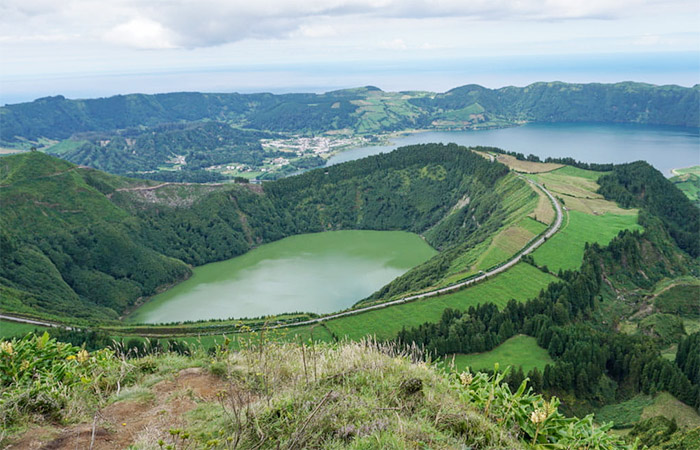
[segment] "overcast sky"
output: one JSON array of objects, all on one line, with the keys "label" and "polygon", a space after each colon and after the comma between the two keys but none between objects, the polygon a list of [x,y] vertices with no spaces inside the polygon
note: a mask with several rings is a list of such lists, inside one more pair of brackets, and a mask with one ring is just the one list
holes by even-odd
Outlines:
[{"label": "overcast sky", "polygon": [[689,86],[700,82],[700,2],[696,0],[402,0],[197,0],[0,0],[0,104],[27,101],[41,96],[62,94],[71,97],[92,97],[134,92],[205,91],[232,92],[272,91],[321,91],[372,84],[386,90],[423,90],[442,91],[471,82],[488,86],[523,85],[536,81],[610,82],[628,80]]}]

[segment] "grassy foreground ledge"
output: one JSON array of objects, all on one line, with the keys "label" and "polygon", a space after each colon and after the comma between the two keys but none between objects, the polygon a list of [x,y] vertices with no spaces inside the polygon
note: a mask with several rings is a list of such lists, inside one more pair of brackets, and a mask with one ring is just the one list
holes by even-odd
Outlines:
[{"label": "grassy foreground ledge", "polygon": [[508,449],[553,448],[610,449],[633,448],[593,425],[592,417],[567,419],[557,411],[558,401],[532,394],[524,383],[515,393],[502,383],[504,374],[463,373],[459,376],[447,375],[432,364],[420,362],[420,351],[401,351],[395,346],[368,341],[338,344],[270,343],[262,337],[242,343],[242,351],[229,351],[228,342],[211,353],[196,348],[186,354],[166,353],[137,356],[109,349],[91,352],[41,336],[30,334],[24,338],[0,342],[0,442],[7,448],[33,448],[39,444],[52,448],[128,448],[133,449],[238,448],[450,448]]}]

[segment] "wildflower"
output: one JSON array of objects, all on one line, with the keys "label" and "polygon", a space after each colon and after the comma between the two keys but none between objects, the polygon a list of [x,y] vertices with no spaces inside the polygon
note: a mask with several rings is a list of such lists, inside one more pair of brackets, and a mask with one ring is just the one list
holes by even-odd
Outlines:
[{"label": "wildflower", "polygon": [[21,366],[20,365],[20,370],[25,371],[29,368],[30,364],[28,360],[23,360]]},{"label": "wildflower", "polygon": [[66,357],[66,360],[75,360],[76,358],[76,356],[74,355],[70,355]]},{"label": "wildflower", "polygon": [[124,421],[122,424],[122,426],[126,426],[127,425]]},{"label": "wildflower", "polygon": [[547,412],[544,410],[538,408],[533,411],[530,416],[530,421],[535,424],[538,424],[544,422],[547,418]]},{"label": "wildflower", "polygon": [[82,349],[77,353],[76,358],[79,363],[83,363],[87,361],[89,357],[89,353],[86,350]]},{"label": "wildflower", "polygon": [[460,380],[462,384],[462,385],[467,386],[471,384],[473,380],[473,375],[469,372],[464,372],[460,374]]},{"label": "wildflower", "polygon": [[8,355],[12,355],[13,353],[13,347],[11,342],[7,341],[3,342],[0,342],[0,351],[1,351],[8,354]]}]

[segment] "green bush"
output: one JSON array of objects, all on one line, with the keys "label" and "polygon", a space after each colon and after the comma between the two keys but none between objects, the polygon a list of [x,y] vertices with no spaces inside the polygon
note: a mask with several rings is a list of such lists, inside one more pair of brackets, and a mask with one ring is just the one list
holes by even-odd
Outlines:
[{"label": "green bush", "polygon": [[564,449],[576,448],[591,449],[637,448],[633,445],[626,448],[619,440],[606,432],[612,427],[612,423],[598,427],[594,425],[592,414],[583,418],[567,417],[558,411],[559,400],[553,396],[548,402],[542,395],[536,394],[527,386],[528,379],[524,380],[516,392],[512,393],[509,387],[504,381],[507,371],[499,372],[497,364],[495,374],[464,372],[458,376],[462,387],[460,395],[463,400],[477,407],[506,429],[517,431],[521,440],[531,443],[535,448]]},{"label": "green bush", "polygon": [[119,382],[122,371],[118,370],[120,363],[111,350],[104,349],[90,353],[81,348],[51,339],[47,332],[40,336],[29,334],[23,338],[0,342],[0,422],[5,428],[14,425],[26,414],[37,415],[51,421],[63,421],[68,418],[73,419],[80,418],[67,416],[69,411],[75,412],[83,407],[89,409],[98,400],[115,390]]}]

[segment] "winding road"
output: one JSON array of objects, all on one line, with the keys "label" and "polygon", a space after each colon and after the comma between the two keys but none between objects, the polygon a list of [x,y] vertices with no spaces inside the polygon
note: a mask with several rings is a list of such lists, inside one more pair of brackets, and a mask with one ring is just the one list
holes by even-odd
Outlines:
[{"label": "winding road", "polygon": [[479,282],[487,278],[505,271],[517,264],[523,256],[532,252],[540,246],[548,239],[560,230],[563,220],[563,212],[561,207],[553,195],[543,186],[528,178],[520,177],[541,189],[550,199],[555,207],[556,217],[554,224],[538,239],[530,244],[522,251],[505,263],[478,276],[470,279],[447,287],[405,297],[396,300],[356,309],[323,316],[318,318],[300,322],[274,325],[266,328],[281,328],[314,324],[341,317],[347,316],[409,302],[420,299],[439,295],[450,292],[459,290],[465,287]]},{"label": "winding road", "polygon": [[[0,314],[0,319],[14,322],[23,323],[41,326],[50,327],[60,328],[68,330],[72,330],[75,328],[61,324],[25,318],[13,316],[9,316],[4,314]],[[77,328],[74,329],[78,330]]]},{"label": "winding road", "polygon": [[[465,287],[479,282],[487,278],[504,272],[519,262],[523,255],[527,255],[539,247],[549,238],[560,230],[563,220],[563,210],[552,194],[543,186],[530,179],[521,177],[540,189],[548,196],[555,207],[556,217],[554,224],[541,236],[535,242],[529,243],[527,247],[505,263],[478,276],[453,285],[387,302],[328,315],[310,320],[292,323],[285,323],[267,326],[268,329],[274,329],[310,325],[333,319],[388,307],[459,290]],[[64,328],[70,331],[71,327],[61,324],[0,314],[0,319],[43,326]],[[153,189],[163,186],[159,185],[149,188]]]}]

